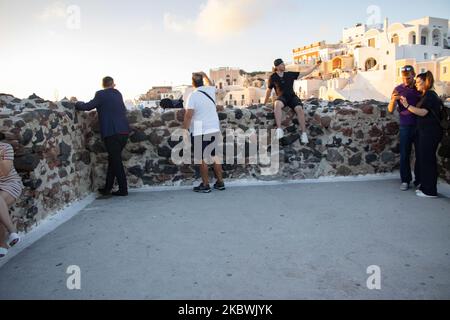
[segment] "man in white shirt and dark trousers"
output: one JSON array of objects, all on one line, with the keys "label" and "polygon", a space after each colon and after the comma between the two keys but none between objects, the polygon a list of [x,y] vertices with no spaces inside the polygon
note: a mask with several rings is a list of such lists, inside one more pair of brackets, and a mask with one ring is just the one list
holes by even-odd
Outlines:
[{"label": "man in white shirt and dark trousers", "polygon": [[216,107],[216,89],[205,72],[193,73],[192,80],[193,86],[195,90],[189,97],[185,106],[186,111],[184,120],[183,129],[191,131],[191,141],[194,152],[194,157],[197,163],[201,161],[200,168],[200,173],[202,178],[202,182],[199,186],[194,188],[194,192],[205,193],[211,193],[211,188],[209,184],[208,169],[208,165],[205,160],[211,161],[214,165],[214,170],[217,180],[214,186],[216,190],[225,190],[223,178],[222,164],[216,156],[215,151],[221,137],[220,123]]}]

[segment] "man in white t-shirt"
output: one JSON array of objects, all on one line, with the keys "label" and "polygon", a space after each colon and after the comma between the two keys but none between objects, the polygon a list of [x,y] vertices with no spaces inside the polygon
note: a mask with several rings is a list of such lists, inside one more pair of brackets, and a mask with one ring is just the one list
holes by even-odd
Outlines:
[{"label": "man in white t-shirt", "polygon": [[[216,89],[207,75],[203,72],[193,73],[192,80],[194,91],[189,97],[185,106],[186,111],[184,120],[183,129],[190,131],[195,158],[201,160],[200,171],[202,182],[199,186],[194,188],[194,192],[207,193],[211,192],[208,175],[208,166],[204,159],[211,159],[214,164],[214,171],[216,175],[217,181],[213,187],[218,190],[225,190],[225,186],[223,180],[222,166],[215,154],[215,149],[221,137],[220,123],[216,107]],[[201,145],[201,150],[195,147]]]}]

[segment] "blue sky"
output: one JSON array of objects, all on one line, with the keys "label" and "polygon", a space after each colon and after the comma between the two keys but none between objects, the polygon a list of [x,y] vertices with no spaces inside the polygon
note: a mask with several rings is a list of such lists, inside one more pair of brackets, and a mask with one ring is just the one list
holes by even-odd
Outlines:
[{"label": "blue sky", "polygon": [[[190,72],[223,66],[239,67],[247,71],[269,70],[274,59],[278,57],[291,60],[291,50],[295,47],[322,40],[332,43],[340,40],[342,29],[360,22],[364,23],[378,15],[382,19],[387,16],[391,22],[404,22],[426,16],[449,18],[450,4],[449,0],[409,1],[339,1],[261,0],[203,0],[183,1],[179,0],[149,1],[130,0],[126,1],[86,0],[0,0],[0,92],[11,93],[21,98],[26,97],[34,92],[42,97],[53,100],[57,91],[59,97],[76,96],[81,99],[89,99],[99,88],[101,78],[106,75],[112,75],[126,98],[133,98],[155,85],[166,85],[189,84]],[[370,6],[376,6],[376,11],[366,12]]]}]

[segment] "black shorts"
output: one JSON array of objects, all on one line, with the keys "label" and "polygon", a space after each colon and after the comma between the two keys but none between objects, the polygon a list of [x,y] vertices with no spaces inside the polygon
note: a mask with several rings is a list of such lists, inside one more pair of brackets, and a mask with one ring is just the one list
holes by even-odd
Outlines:
[{"label": "black shorts", "polygon": [[[216,149],[218,146],[219,138],[221,133],[219,131],[218,133],[208,134],[207,135],[195,136],[195,137],[191,135],[191,140],[192,152],[194,156],[194,159],[200,159],[204,160],[210,156],[215,157],[216,155]],[[201,139],[201,157],[200,156],[200,152],[197,156],[197,154],[199,151],[195,149],[196,143],[200,146],[200,142],[197,141]],[[205,156],[205,151],[207,147],[208,147],[211,146],[210,149],[213,148],[211,152],[206,155]]]},{"label": "black shorts", "polygon": [[303,104],[301,100],[298,96],[294,95],[295,96],[289,97],[282,96],[277,98],[276,101],[279,101],[283,103],[284,105],[289,107],[295,111],[295,109],[298,105],[299,106],[303,108]]}]

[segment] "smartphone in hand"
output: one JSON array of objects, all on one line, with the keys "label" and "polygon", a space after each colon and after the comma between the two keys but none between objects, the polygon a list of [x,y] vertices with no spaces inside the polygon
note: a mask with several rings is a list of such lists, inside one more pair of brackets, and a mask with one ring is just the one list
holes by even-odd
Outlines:
[{"label": "smartphone in hand", "polygon": [[397,100],[395,101],[399,101],[401,97],[399,92],[396,90],[395,89],[392,95],[392,99]]}]

